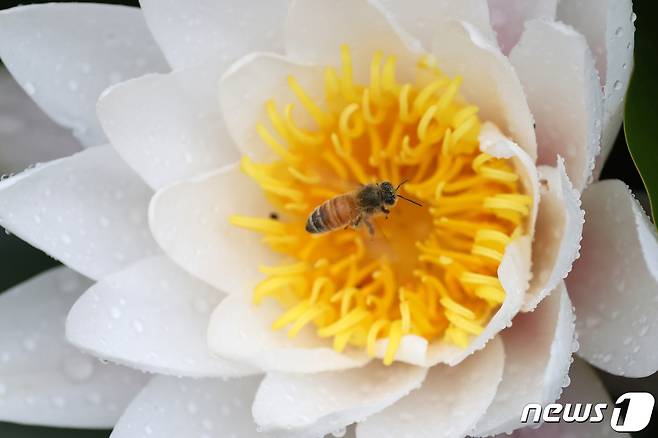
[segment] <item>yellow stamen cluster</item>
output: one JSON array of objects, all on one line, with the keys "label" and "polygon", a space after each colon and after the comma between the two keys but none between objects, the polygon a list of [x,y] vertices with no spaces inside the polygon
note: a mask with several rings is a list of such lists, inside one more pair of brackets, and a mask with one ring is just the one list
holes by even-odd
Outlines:
[{"label": "yellow stamen cluster", "polygon": [[[524,194],[513,162],[480,152],[478,138],[481,124],[477,108],[459,96],[461,77],[450,78],[441,73],[428,56],[420,60],[414,81],[401,83],[396,78],[396,57],[375,53],[371,61],[369,84],[359,84],[354,78],[349,47],[341,46],[342,68],[326,67],[324,99],[316,102],[293,76],[287,82],[310,124],[295,121],[293,102],[265,102],[268,119],[255,128],[260,137],[279,158],[272,163],[255,163],[245,156],[241,163],[242,170],[262,187],[281,219],[231,216],[231,223],[263,234],[263,241],[274,250],[290,257],[290,264],[259,268],[266,277],[254,290],[253,300],[256,305],[266,298],[275,298],[285,310],[272,326],[294,338],[302,329],[312,327],[319,337],[332,339],[335,350],[342,351],[349,346],[363,348],[373,357],[381,347],[385,365],[394,362],[403,335],[418,335],[430,341],[441,340],[464,347],[480,333],[506,297],[496,272],[508,243],[523,232],[524,219],[529,213],[533,199]],[[360,184],[386,180],[396,184],[409,179],[400,192],[423,202],[423,208],[399,201],[388,218],[375,218],[376,233],[372,237],[361,229],[342,229],[314,236],[305,231],[305,221],[313,209],[329,198],[358,189]],[[378,347],[378,341],[389,341]]]}]

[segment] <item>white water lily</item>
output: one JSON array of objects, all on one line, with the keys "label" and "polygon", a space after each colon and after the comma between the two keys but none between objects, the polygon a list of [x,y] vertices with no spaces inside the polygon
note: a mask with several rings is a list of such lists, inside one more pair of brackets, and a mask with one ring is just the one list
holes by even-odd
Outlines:
[{"label": "white water lily", "polygon": [[[564,399],[605,395],[585,363],[569,371],[573,352],[608,372],[638,378],[658,370],[658,354],[653,346],[658,335],[658,242],[652,225],[623,182],[594,180],[620,127],[622,103],[632,64],[633,25],[631,1],[449,1],[282,0],[262,2],[143,0],[141,9],[80,4],[19,7],[0,13],[0,57],[24,89],[53,120],[70,129],[88,149],[70,157],[39,165],[0,183],[0,217],[5,228],[68,265],[43,274],[0,296],[2,347],[0,367],[0,420],[98,428],[116,425],[112,436],[244,436],[317,437],[349,427],[359,437],[485,436],[520,428],[519,415],[524,403],[552,403],[572,381]],[[410,178],[400,191],[423,202],[424,208],[397,204],[387,220],[377,219],[373,238],[360,230],[340,230],[314,238],[303,230],[305,218],[319,202],[361,183],[389,179],[396,184]],[[75,299],[66,321],[66,336],[73,345],[113,364],[96,364],[64,342],[62,320]],[[592,437],[605,432],[595,424]]]}]

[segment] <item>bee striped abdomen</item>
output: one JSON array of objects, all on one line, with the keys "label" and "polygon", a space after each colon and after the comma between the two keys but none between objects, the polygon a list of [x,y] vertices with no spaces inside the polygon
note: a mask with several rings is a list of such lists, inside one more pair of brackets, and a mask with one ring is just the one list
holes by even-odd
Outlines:
[{"label": "bee striped abdomen", "polygon": [[345,227],[352,224],[353,221],[358,213],[356,202],[352,194],[338,196],[326,201],[315,209],[309,216],[306,223],[306,231],[310,233],[322,233]]}]

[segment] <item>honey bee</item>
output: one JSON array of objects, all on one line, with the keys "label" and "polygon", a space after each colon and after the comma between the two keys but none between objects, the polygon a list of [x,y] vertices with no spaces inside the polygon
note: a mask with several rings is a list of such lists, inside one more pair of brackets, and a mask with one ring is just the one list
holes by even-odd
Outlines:
[{"label": "honey bee", "polygon": [[399,187],[407,181],[403,181],[395,188],[388,180],[383,182],[367,184],[352,192],[340,195],[326,201],[314,209],[307,219],[305,229],[312,234],[324,233],[347,227],[357,228],[363,224],[367,227],[370,235],[374,235],[374,227],[370,218],[378,214],[390,214],[389,207],[395,206],[398,197],[421,207],[422,205],[397,193]]}]

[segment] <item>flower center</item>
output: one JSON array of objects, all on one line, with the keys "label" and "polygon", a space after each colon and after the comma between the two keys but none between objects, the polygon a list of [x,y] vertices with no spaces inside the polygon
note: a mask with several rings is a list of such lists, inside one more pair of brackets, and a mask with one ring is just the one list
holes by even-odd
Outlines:
[{"label": "flower center", "polygon": [[[394,361],[404,335],[415,335],[428,341],[444,341],[464,348],[480,333],[506,297],[497,274],[507,243],[523,233],[524,219],[529,213],[533,198],[525,195],[511,159],[497,159],[479,150],[480,123],[477,107],[466,102],[459,94],[461,77],[450,78],[440,72],[429,56],[418,62],[414,81],[399,83],[396,77],[396,57],[375,53],[370,64],[369,84],[358,83],[353,76],[351,55],[348,46],[341,46],[342,68],[325,68],[324,98],[314,100],[292,75],[287,82],[302,108],[296,118],[307,117],[311,122],[304,126],[293,118],[293,102],[280,109],[274,101],[265,102],[269,120],[255,127],[260,137],[278,157],[273,163],[255,163],[244,155],[240,168],[261,186],[276,211],[270,218],[231,216],[232,224],[262,233],[264,243],[291,260],[282,266],[260,266],[266,277],[254,290],[253,300],[256,305],[264,299],[276,299],[282,307],[282,315],[272,325],[273,330],[285,330],[292,338],[307,326],[313,328],[319,337],[332,339],[334,350],[341,351],[348,347],[365,348],[370,357],[380,356],[387,365]],[[363,216],[358,227],[341,227],[323,234],[310,234],[305,226],[310,213],[326,201],[346,193],[353,202],[340,212],[341,218]],[[402,185],[397,193],[423,203],[422,207],[401,200],[390,206],[390,214],[360,209],[358,193],[366,185],[386,181]],[[374,232],[370,235],[366,222],[372,222]]]}]

